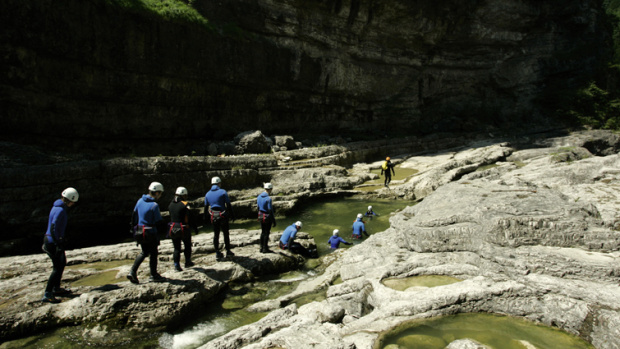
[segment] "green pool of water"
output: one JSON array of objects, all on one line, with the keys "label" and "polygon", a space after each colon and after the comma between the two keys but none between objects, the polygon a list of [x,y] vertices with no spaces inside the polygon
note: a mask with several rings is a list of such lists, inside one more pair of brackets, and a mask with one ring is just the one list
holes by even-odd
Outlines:
[{"label": "green pool of water", "polygon": [[[278,217],[276,228],[272,228],[272,234],[281,234],[284,229],[298,220],[303,223],[302,232],[306,232],[313,236],[317,244],[319,255],[324,255],[332,251],[326,243],[332,235],[333,229],[339,229],[341,237],[347,241],[356,244],[361,242],[351,240],[352,225],[358,213],[365,213],[369,205],[373,206],[373,210],[381,216],[370,218],[365,217],[367,233],[371,234],[384,231],[389,227],[389,220],[391,213],[402,209],[409,205],[415,205],[414,201],[376,199],[370,200],[365,200],[354,198],[337,198],[307,205],[295,214],[289,217]],[[254,220],[243,222],[236,222],[231,224],[231,229],[260,229],[260,224]],[[347,248],[351,245],[341,244],[339,248]]]},{"label": "green pool of water", "polygon": [[382,335],[374,347],[376,349],[443,349],[450,343],[458,339],[471,339],[495,349],[528,349],[533,347],[537,349],[594,349],[592,345],[577,337],[559,329],[537,324],[520,318],[483,313],[469,313],[434,318],[417,320],[403,325]]},{"label": "green pool of water", "polygon": [[388,278],[383,280],[382,283],[386,286],[399,291],[403,291],[412,287],[423,287],[428,288],[441,286],[456,283],[462,281],[461,279],[443,275],[422,275],[420,276],[416,276],[404,278]]},{"label": "green pool of water", "polygon": [[[392,181],[397,181],[403,180],[420,172],[416,169],[408,168],[404,168],[397,165],[394,169],[395,173],[392,177]],[[369,172],[379,175],[381,177],[378,179],[365,182],[365,184],[384,184],[384,176],[381,176],[381,169],[379,168],[377,169],[373,169]]]},{"label": "green pool of water", "polygon": [[88,268],[102,271],[126,265],[131,265],[133,262],[133,260],[117,260],[113,261],[105,261],[97,262],[82,264],[75,264],[67,266],[66,269],[86,269]]},{"label": "green pool of water", "polygon": [[116,277],[119,271],[117,270],[109,270],[85,277],[82,278],[70,284],[73,286],[101,286],[105,285],[118,283],[127,280],[125,279],[117,279]]}]

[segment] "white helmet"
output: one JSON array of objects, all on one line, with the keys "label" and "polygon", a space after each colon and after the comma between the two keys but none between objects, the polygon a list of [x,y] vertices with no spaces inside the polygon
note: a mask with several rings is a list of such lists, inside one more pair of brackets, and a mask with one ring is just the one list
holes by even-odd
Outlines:
[{"label": "white helmet", "polygon": [[270,183],[264,183],[264,189],[273,189],[273,185]]},{"label": "white helmet", "polygon": [[150,192],[163,192],[164,190],[164,188],[162,184],[158,182],[152,182],[149,186],[149,188],[148,188]]},{"label": "white helmet", "polygon": [[188,192],[186,188],[184,187],[178,187],[176,190],[175,195],[183,196],[188,195]]},{"label": "white helmet", "polygon": [[363,216],[360,212],[357,216],[358,219],[362,219],[363,217]]},{"label": "white helmet", "polygon": [[72,202],[77,202],[79,198],[79,194],[76,189],[72,187],[69,187],[64,190],[63,191],[61,195],[65,198]]},{"label": "white helmet", "polygon": [[216,177],[218,176],[214,177],[213,177],[211,181],[211,184],[218,184],[222,182],[223,181],[219,178],[221,177]]},{"label": "white helmet", "polygon": [[338,229],[334,229],[333,232],[333,236],[337,236],[339,234],[339,230]]},{"label": "white helmet", "polygon": [[371,211],[372,210],[372,206],[368,206],[368,211]]},{"label": "white helmet", "polygon": [[301,229],[302,225],[302,222],[300,221],[298,221],[294,224],[299,228],[297,229]]}]

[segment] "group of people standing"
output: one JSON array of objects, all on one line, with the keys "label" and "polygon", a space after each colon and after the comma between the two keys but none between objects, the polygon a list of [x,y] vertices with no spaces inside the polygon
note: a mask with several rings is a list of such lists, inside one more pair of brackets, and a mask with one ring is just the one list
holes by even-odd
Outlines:
[{"label": "group of people standing", "polygon": [[[158,229],[167,229],[167,237],[171,238],[174,247],[173,260],[175,270],[182,271],[180,262],[182,243],[186,269],[194,265],[191,259],[192,252],[191,231],[198,232],[198,227],[188,203],[188,190],[184,187],[177,187],[174,198],[168,208],[170,215],[170,223],[165,227],[158,203],[164,191],[163,184],[153,181],[148,188],[148,194],[143,194],[134,207],[131,223],[133,237],[141,248],[126,278],[134,284],[138,284],[137,271],[143,261],[149,256],[150,281],[157,282],[165,279],[157,272],[159,238]],[[47,230],[44,237],[42,249],[52,259],[53,269],[46,286],[42,302],[56,303],[60,301],[55,296],[70,293],[68,289],[60,288],[60,282],[66,265],[65,244],[65,230],[68,218],[67,210],[78,202],[79,194],[75,188],[68,187],[61,194],[61,198],[55,201],[49,215]],[[219,240],[221,232],[224,236],[224,245],[227,259],[234,256],[230,242],[229,223],[235,219],[233,209],[227,191],[221,188],[222,181],[220,177],[213,177],[211,181],[212,187],[205,195],[204,204],[204,219],[212,223],[214,232],[213,245],[216,252],[216,260],[220,261],[225,257],[220,250]],[[260,253],[272,253],[268,245],[271,228],[276,226],[275,211],[270,195],[273,189],[272,183],[264,183],[264,192],[257,196],[258,220],[261,224]],[[298,221],[284,229],[278,244],[280,248],[306,256],[313,256],[317,250],[309,251],[300,244],[294,241],[298,231],[302,228],[302,222]],[[361,212],[354,222],[352,228],[352,238],[361,239],[363,233],[368,237]],[[385,174],[385,185],[387,188],[395,169],[388,156],[381,169],[381,174]],[[334,250],[340,243],[352,244],[339,237],[339,230],[335,229],[328,243]],[[365,216],[370,217],[378,215],[369,206]]]},{"label": "group of people standing", "polygon": [[[131,233],[141,249],[127,275],[127,279],[134,284],[139,284],[137,273],[143,261],[149,256],[150,281],[155,282],[166,280],[157,272],[159,239],[158,232],[162,230],[168,231],[166,235],[171,239],[174,247],[173,260],[175,270],[182,271],[180,260],[182,250],[184,255],[186,268],[194,266],[191,258],[192,254],[191,232],[198,233],[198,227],[188,202],[188,190],[184,187],[177,187],[173,201],[169,205],[170,221],[167,227],[163,223],[163,219],[158,202],[164,191],[163,185],[158,182],[153,182],[149,185],[147,194],[143,194],[134,207],[131,220]],[[52,260],[53,268],[41,302],[56,303],[60,301],[55,296],[70,293],[70,290],[61,288],[60,283],[66,264],[65,245],[65,230],[68,218],[68,209],[78,201],[79,195],[75,188],[70,187],[63,191],[60,199],[56,200],[50,212],[47,230],[45,234],[42,248]],[[227,259],[234,256],[230,242],[229,223],[235,219],[234,212],[227,191],[221,188],[221,177],[212,177],[211,188],[206,194],[204,200],[204,219],[212,223],[214,232],[213,243],[216,254],[216,260],[220,261],[225,257],[220,250],[219,237],[223,232]],[[270,195],[273,188],[272,183],[264,183],[264,192],[257,197],[258,219],[261,224],[260,253],[272,253],[268,246],[271,227],[276,227],[275,212]],[[299,250],[293,240],[298,229],[302,226],[300,221],[285,229],[288,238],[283,247],[294,252]]]}]

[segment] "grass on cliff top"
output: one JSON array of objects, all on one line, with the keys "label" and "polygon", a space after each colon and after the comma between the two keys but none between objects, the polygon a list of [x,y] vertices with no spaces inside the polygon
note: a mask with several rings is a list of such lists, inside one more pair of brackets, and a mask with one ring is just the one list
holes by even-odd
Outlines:
[{"label": "grass on cliff top", "polygon": [[178,0],[103,0],[108,4],[126,9],[126,10],[141,14],[153,14],[173,22],[186,23],[194,23],[205,27],[211,29],[209,21],[191,6],[192,1],[191,0],[187,2]]}]

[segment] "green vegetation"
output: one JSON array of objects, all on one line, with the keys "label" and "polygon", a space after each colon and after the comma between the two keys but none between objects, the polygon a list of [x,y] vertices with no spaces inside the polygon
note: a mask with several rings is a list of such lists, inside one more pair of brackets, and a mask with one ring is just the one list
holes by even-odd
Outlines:
[{"label": "green vegetation", "polygon": [[143,14],[151,14],[159,16],[168,21],[183,23],[195,23],[210,29],[209,21],[196,10],[192,6],[193,0],[186,1],[176,0],[103,0],[109,4],[123,8],[128,11]]},{"label": "green vegetation", "polygon": [[595,78],[583,81],[578,88],[550,84],[547,99],[548,105],[555,105],[555,113],[559,118],[566,119],[578,126],[616,130],[620,130],[620,17],[620,0],[604,0],[604,6],[606,10],[609,29],[613,40],[612,47]]}]

